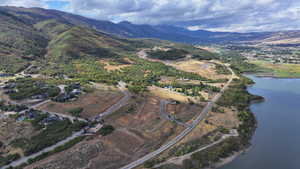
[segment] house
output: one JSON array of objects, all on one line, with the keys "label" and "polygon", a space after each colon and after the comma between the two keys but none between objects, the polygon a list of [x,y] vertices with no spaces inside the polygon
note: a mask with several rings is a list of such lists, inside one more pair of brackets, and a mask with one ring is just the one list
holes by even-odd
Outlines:
[{"label": "house", "polygon": [[76,95],[80,95],[81,94],[81,90],[79,89],[73,89],[71,92],[71,94]]},{"label": "house", "polygon": [[19,117],[18,117],[16,121],[20,122],[18,121],[24,121],[26,118],[27,117],[23,115]]},{"label": "house", "polygon": [[60,102],[65,102],[75,97],[74,95],[70,94],[63,93],[65,94],[60,94],[60,95],[53,99],[53,101]]},{"label": "house", "polygon": [[32,119],[36,118],[37,116],[37,115],[36,111],[32,110],[27,111],[25,113],[27,118]]},{"label": "house", "polygon": [[39,94],[41,95],[37,95],[30,97],[33,99],[47,99],[48,97],[48,95],[46,94]]},{"label": "house", "polygon": [[16,91],[14,90],[9,89],[11,90],[6,90],[5,89],[4,94],[11,94],[16,93]]},{"label": "house", "polygon": [[16,87],[16,84],[14,83],[10,83],[6,84],[4,87],[3,85],[3,89],[12,89]]},{"label": "house", "polygon": [[45,125],[47,125],[56,121],[57,121],[61,120],[59,116],[55,115],[49,115],[48,117],[42,120],[42,123]]},{"label": "house", "polygon": [[70,85],[72,86],[71,87],[75,89],[80,89],[81,87],[80,83],[74,83]]}]

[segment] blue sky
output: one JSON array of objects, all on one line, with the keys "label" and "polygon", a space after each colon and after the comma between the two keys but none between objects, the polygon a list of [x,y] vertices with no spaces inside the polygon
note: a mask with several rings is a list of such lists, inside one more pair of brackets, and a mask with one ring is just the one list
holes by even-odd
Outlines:
[{"label": "blue sky", "polygon": [[46,3],[48,7],[48,8],[53,9],[63,10],[70,5],[70,3],[66,1],[58,1],[52,0],[54,1],[47,1]]},{"label": "blue sky", "polygon": [[0,0],[2,5],[29,7],[39,7],[51,9],[55,9],[73,13],[101,20],[108,20],[117,22],[126,20],[138,24],[170,24],[187,27],[192,30],[204,29],[214,31],[248,32],[253,31],[266,31],[289,30],[299,30],[300,26],[300,0]]}]

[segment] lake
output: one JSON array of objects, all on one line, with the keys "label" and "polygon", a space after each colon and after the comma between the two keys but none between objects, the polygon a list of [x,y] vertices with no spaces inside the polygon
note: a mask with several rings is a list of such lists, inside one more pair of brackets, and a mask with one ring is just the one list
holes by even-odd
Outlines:
[{"label": "lake", "polygon": [[256,84],[248,88],[250,93],[262,96],[265,98],[265,102],[254,104],[251,105],[251,109],[258,121],[258,127],[251,141],[252,145],[250,149],[245,153],[237,158],[231,163],[220,168],[221,169],[300,169],[300,79],[287,79],[265,78],[261,78],[250,75],[246,75],[250,78],[255,81]]}]

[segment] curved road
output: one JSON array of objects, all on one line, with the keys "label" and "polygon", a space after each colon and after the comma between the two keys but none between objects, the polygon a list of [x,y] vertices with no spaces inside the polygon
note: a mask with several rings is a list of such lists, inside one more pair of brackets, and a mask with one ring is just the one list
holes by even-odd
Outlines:
[{"label": "curved road", "polygon": [[[145,162],[153,158],[174,145],[184,138],[186,136],[205,118],[212,107],[218,100],[222,95],[223,93],[229,86],[235,76],[235,74],[230,67],[226,67],[231,71],[232,75],[230,79],[222,89],[221,92],[216,95],[212,100],[212,101],[207,104],[198,117],[194,120],[192,124],[173,139],[155,151],[150,153],[143,157],[121,168],[122,169],[131,169],[143,164]],[[22,164],[23,163],[28,161],[29,159],[34,158],[46,152],[48,152],[55,149],[55,148],[60,146],[83,134],[83,130],[80,131],[75,133],[71,136],[64,140],[52,146],[46,148],[39,152],[29,156],[21,158],[22,159],[17,160],[6,166],[4,166],[0,169],[5,169],[10,167],[11,166],[15,167]],[[120,81],[119,86],[120,90],[126,95],[117,103],[101,114],[96,117],[95,120],[100,119],[104,116],[110,115],[112,113],[116,110],[125,105],[130,98],[131,96],[129,92],[125,89],[126,84],[121,82]],[[40,105],[45,103],[48,101],[46,101],[34,106],[31,107],[34,108],[40,106]],[[58,114],[56,115],[60,115],[62,114]]]},{"label": "curved road", "polygon": [[238,137],[239,135],[237,130],[232,130],[231,129],[230,134],[226,134],[224,135],[218,140],[210,144],[200,148],[194,151],[184,155],[178,157],[174,157],[166,161],[161,163],[154,166],[153,168],[157,168],[166,164],[174,163],[177,164],[175,163],[179,163],[183,164],[182,163],[185,159],[189,159],[191,156],[192,155],[198,152],[200,152],[216,145],[222,142],[228,138],[233,137]]},{"label": "curved road", "polygon": [[233,79],[236,76],[232,69],[228,66],[226,67],[229,69],[232,74],[230,79],[217,95],[209,102],[201,112],[199,116],[194,120],[191,126],[187,128],[183,131],[177,136],[173,139],[158,149],[133,162],[121,168],[122,169],[132,169],[141,165],[145,162],[155,157],[171,147],[176,144],[186,136],[190,133],[191,133],[194,128],[205,118],[213,106],[220,98],[225,90],[227,90]]},{"label": "curved road", "polygon": [[[4,166],[3,165],[0,169],[6,169],[10,167],[10,166],[15,167],[16,167],[22,164],[22,163],[26,163],[28,160],[36,157],[44,153],[49,152],[60,146],[61,146],[74,139],[77,137],[81,136],[84,134],[84,130],[81,130],[77,132],[72,134],[73,135],[57,143],[38,152],[34,154],[24,157],[21,158],[15,161],[14,161],[8,165]],[[126,83],[122,82],[119,82],[119,88],[124,94],[125,95],[120,101],[113,105],[103,113],[102,113],[99,115],[94,119],[93,120],[101,119],[103,117],[111,114],[123,106],[127,103],[131,96],[130,92],[127,90],[126,89]],[[86,122],[86,120],[81,118],[77,118],[72,116],[62,114],[53,112],[47,112],[50,114],[57,115],[66,118],[71,119],[69,120],[74,121],[75,119]],[[51,100],[46,100],[42,102],[32,106],[30,108],[34,109],[44,104],[49,102]]]}]

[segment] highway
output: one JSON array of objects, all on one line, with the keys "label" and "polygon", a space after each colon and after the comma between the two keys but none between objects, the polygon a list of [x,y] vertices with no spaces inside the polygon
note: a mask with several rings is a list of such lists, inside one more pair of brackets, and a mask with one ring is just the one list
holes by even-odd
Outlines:
[{"label": "highway", "polygon": [[201,112],[199,116],[193,121],[192,125],[184,130],[177,136],[173,139],[158,149],[133,162],[119,169],[132,169],[141,165],[145,162],[153,158],[170,148],[176,144],[195,129],[199,124],[207,115],[213,106],[220,98],[224,92],[226,90],[227,90],[233,79],[236,76],[232,69],[228,66],[227,67],[230,71],[232,73],[231,77],[224,87],[221,90],[205,107]]},{"label": "highway", "polygon": [[[194,120],[190,126],[189,126],[173,139],[158,149],[133,162],[121,168],[122,169],[132,169],[157,156],[158,155],[171,147],[176,144],[195,129],[199,124],[207,115],[211,109],[213,105],[217,102],[222,95],[223,93],[229,86],[235,76],[235,75],[231,68],[227,66],[230,71],[231,71],[232,75],[230,79],[222,89],[205,107],[201,112],[199,116]],[[27,162],[29,158],[34,158],[46,152],[52,151],[53,150],[57,147],[58,147],[83,134],[83,130],[80,131],[75,133],[71,136],[64,140],[57,143],[56,144],[44,149],[43,150],[39,152],[26,157],[22,157],[21,159],[17,160],[6,166],[4,166],[0,169],[5,169],[10,167],[11,166],[15,167],[22,164],[22,163]],[[118,87],[124,94],[125,95],[119,102],[112,106],[103,113],[102,113],[95,118],[95,120],[100,119],[104,116],[105,116],[109,115],[123,106],[127,103],[131,96],[131,95],[126,89],[126,84],[122,82],[120,82]],[[73,117],[52,112],[48,112],[51,114],[54,114],[68,118],[73,121],[75,117]],[[31,108],[36,108],[50,101],[48,100],[45,101],[30,107]],[[161,110],[164,111],[164,108]],[[82,120],[84,119],[80,119],[78,120]],[[161,104],[164,105],[166,104]]]}]

